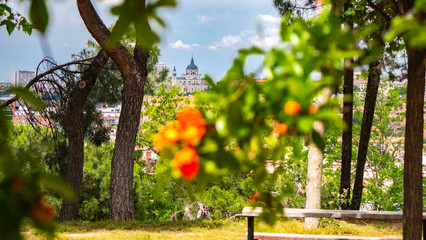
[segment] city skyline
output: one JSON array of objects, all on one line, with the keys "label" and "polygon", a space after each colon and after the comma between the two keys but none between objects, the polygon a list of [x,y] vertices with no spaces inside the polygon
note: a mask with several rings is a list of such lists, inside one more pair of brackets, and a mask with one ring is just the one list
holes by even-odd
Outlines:
[{"label": "city skyline", "polygon": [[[176,9],[166,9],[160,13],[165,20],[168,27],[159,31],[162,41],[159,46],[161,50],[160,60],[181,70],[185,69],[192,55],[202,68],[199,74],[210,74],[216,82],[222,77],[231,64],[239,48],[255,45],[270,46],[278,40],[280,19],[273,5],[273,1],[250,0],[246,1],[239,0],[231,1],[210,1],[180,0]],[[13,82],[13,72],[18,70],[29,71],[35,71],[37,65],[44,56],[51,56],[60,64],[71,61],[71,55],[79,53],[85,46],[87,41],[91,38],[78,14],[75,2],[64,1],[49,3],[51,17],[47,35],[42,36],[35,31],[30,36],[15,30],[10,37],[4,29],[0,29],[0,81]],[[112,0],[94,2],[96,8],[107,26],[113,24],[115,19],[109,12],[110,7],[118,1]],[[12,6],[26,15],[25,4],[18,2]],[[253,70],[257,69],[260,63],[259,59],[251,59],[249,64]]]}]

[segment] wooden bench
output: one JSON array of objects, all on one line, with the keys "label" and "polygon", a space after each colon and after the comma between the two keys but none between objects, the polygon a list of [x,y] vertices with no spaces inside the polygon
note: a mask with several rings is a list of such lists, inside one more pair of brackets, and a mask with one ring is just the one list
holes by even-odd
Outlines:
[{"label": "wooden bench", "polygon": [[[286,208],[284,211],[284,216],[277,216],[280,217],[298,217],[303,218],[307,217],[324,218],[347,219],[385,219],[389,220],[396,219],[403,219],[403,215],[402,212],[390,211],[369,211],[347,210],[334,210],[312,209],[306,209]],[[318,235],[285,234],[273,233],[264,233],[254,232],[254,218],[258,216],[262,213],[263,209],[259,207],[255,208],[249,207],[245,207],[239,216],[243,217],[247,217],[248,224],[247,237],[248,240],[260,239],[283,240],[308,239],[315,240],[341,240],[345,239],[356,240],[399,240],[403,238],[379,237],[368,237],[346,236]],[[426,213],[423,213],[423,232],[425,232],[426,226]],[[426,240],[425,233],[422,239]]]}]

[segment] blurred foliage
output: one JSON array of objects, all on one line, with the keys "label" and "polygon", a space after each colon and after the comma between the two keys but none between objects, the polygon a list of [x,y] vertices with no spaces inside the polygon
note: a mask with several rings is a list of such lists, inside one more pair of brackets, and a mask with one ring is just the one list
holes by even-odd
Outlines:
[{"label": "blurred foliage", "polygon": [[[360,52],[352,48],[357,33],[341,27],[340,21],[326,8],[319,17],[309,20],[294,17],[289,24],[289,16],[283,19],[281,27],[281,44],[268,50],[255,47],[240,50],[238,56],[224,78],[217,84],[212,84],[210,93],[198,95],[198,100],[206,105],[214,105],[217,111],[205,111],[206,132],[201,142],[195,146],[201,166],[196,182],[198,186],[206,186],[211,178],[230,173],[253,172],[253,185],[258,193],[253,204],[263,205],[265,212],[265,220],[269,223],[275,222],[274,213],[281,212],[283,199],[291,193],[292,185],[285,177],[288,166],[299,162],[305,144],[313,140],[322,150],[325,146],[323,138],[313,128],[313,122],[320,121],[327,125],[333,122],[339,123],[338,111],[339,107],[337,98],[324,95],[324,89],[334,89],[339,86],[343,71],[341,59],[356,56],[361,57]],[[257,82],[254,74],[245,72],[246,59],[255,56],[262,56],[265,81]],[[161,152],[161,161],[168,162],[176,157],[180,147],[173,150],[169,148]],[[273,129],[279,122],[288,127],[277,135]],[[319,96],[326,98],[321,106],[312,106]]]},{"label": "blurred foliage", "polygon": [[[54,208],[47,202],[44,196],[47,191],[72,199],[75,195],[71,187],[67,184],[65,180],[55,175],[50,174],[43,169],[42,162],[39,157],[44,155],[36,151],[36,145],[24,144],[19,144],[18,149],[14,149],[11,145],[11,122],[7,119],[4,107],[0,109],[0,213],[0,236],[4,239],[21,239],[20,228],[22,223],[25,218],[30,218],[36,227],[46,233],[52,236],[54,228],[53,220],[56,216]],[[9,90],[20,97],[35,109],[40,110],[43,108],[43,103],[28,91],[22,88],[16,88]]]},{"label": "blurred foliage", "polygon": [[426,47],[426,20],[422,17],[419,18],[419,16],[424,16],[426,12],[426,0],[416,0],[414,6],[414,8],[407,14],[403,16],[399,16],[392,19],[390,28],[384,37],[385,41],[392,42],[397,36],[402,36],[406,44],[409,44],[412,48],[425,49]]},{"label": "blurred foliage", "polygon": [[176,7],[176,1],[174,0],[140,1],[136,0],[124,0],[123,3],[111,9],[111,13],[120,16],[112,31],[112,34],[110,40],[110,46],[113,47],[117,45],[121,38],[128,31],[129,27],[133,26],[136,32],[136,44],[141,47],[149,50],[152,46],[160,41],[159,36],[153,31],[149,22],[155,22],[160,26],[165,27],[165,22],[160,17],[157,12],[162,7]]}]

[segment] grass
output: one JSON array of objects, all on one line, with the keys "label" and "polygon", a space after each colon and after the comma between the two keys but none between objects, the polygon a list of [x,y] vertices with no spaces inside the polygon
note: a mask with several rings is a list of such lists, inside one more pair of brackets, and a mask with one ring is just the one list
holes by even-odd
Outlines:
[{"label": "grass", "polygon": [[[216,239],[220,240],[237,239],[244,239],[247,228],[246,221],[240,220],[225,220],[211,221],[206,220],[202,221],[186,221],[154,223],[144,223],[136,221],[130,222],[117,222],[111,221],[89,222],[71,222],[58,224],[58,227],[55,239],[90,240],[112,239],[117,240],[144,239],[155,240],[205,240]],[[354,220],[348,221],[329,219],[322,219],[320,228],[314,229],[305,229],[302,220],[296,219],[289,220],[281,220],[272,228],[260,222],[255,222],[255,231],[260,232],[294,233],[305,234],[332,235],[343,235],[381,237],[402,237],[402,223],[399,221],[358,221]],[[36,240],[45,239],[42,235],[38,234],[34,229],[27,227],[24,234],[26,240]]]}]

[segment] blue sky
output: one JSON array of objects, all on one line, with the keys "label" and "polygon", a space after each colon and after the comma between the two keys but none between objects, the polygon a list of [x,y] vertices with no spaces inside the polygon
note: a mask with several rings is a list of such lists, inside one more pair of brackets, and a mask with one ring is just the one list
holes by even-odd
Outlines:
[{"label": "blue sky", "polygon": [[[178,0],[178,7],[174,9],[166,9],[160,13],[167,23],[167,28],[159,30],[162,40],[160,45],[161,51],[161,60],[172,67],[175,65],[179,75],[184,72],[186,67],[190,62],[191,56],[194,56],[195,63],[203,74],[210,74],[216,81],[220,79],[229,67],[239,48],[250,46],[254,44],[267,47],[276,42],[278,37],[279,18],[271,0]],[[79,52],[91,37],[87,31],[78,13],[75,1],[67,0],[48,0],[51,17],[48,32],[44,37],[35,32],[31,36],[15,31],[9,36],[4,28],[0,28],[0,81],[12,81],[14,70],[27,70],[34,71],[44,56],[52,56],[59,65],[71,60],[71,55]],[[105,0],[101,1],[94,1],[95,6],[105,23],[110,26],[115,20],[109,13],[109,9],[112,5],[117,4],[120,0]],[[14,7],[24,13],[27,6],[22,3],[15,3]],[[257,68],[258,61],[252,60],[253,69]]]}]

